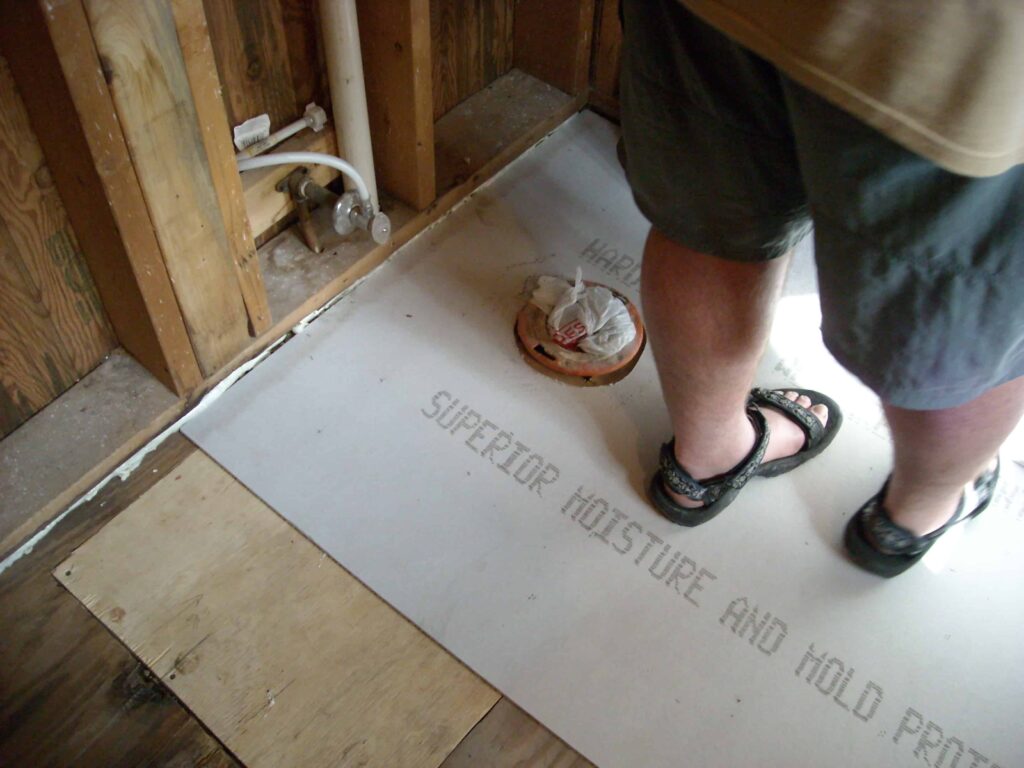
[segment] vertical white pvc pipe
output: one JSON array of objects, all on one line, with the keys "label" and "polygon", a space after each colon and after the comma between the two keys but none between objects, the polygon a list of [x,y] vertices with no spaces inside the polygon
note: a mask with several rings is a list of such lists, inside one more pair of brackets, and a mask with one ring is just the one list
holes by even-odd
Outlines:
[{"label": "vertical white pvc pipe", "polygon": [[[339,155],[357,169],[369,188],[374,212],[379,208],[370,134],[355,0],[320,0],[321,15],[334,123]],[[345,185],[350,188],[350,180],[346,178]]]}]

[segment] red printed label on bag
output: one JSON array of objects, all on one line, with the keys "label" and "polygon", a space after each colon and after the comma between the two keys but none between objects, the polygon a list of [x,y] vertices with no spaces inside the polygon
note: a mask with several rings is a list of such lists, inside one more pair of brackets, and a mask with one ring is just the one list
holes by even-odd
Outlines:
[{"label": "red printed label on bag", "polygon": [[560,346],[569,350],[575,350],[581,340],[587,336],[587,332],[583,323],[579,320],[575,320],[561,328],[552,335],[552,339]]}]

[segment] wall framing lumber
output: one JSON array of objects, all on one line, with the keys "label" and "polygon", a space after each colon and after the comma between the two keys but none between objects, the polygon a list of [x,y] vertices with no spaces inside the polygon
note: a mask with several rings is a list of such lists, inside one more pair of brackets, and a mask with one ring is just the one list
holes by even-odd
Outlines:
[{"label": "wall framing lumber", "polygon": [[269,328],[271,317],[246,208],[244,192],[236,161],[231,129],[221,96],[221,87],[202,0],[173,0],[172,6],[178,31],[178,35],[216,193],[250,326],[250,333],[255,336]]},{"label": "wall framing lumber", "polygon": [[145,200],[202,373],[208,377],[227,363],[248,342],[248,318],[219,204],[169,0],[154,0],[140,3],[129,0],[86,0],[85,6],[94,39],[109,80],[111,93]]},{"label": "wall framing lumber", "polygon": [[433,201],[436,194],[435,185],[430,15],[429,0],[396,0],[389,2],[374,0],[357,0],[366,91],[376,173],[380,183],[391,195],[422,211]]},{"label": "wall framing lumber", "polygon": [[61,3],[37,3],[20,0],[0,0],[0,40],[33,125],[109,318],[122,346],[162,383],[180,395],[198,386],[201,376],[128,151],[81,3],[77,0]]},{"label": "wall framing lumber", "polygon": [[569,101],[561,108],[549,115],[504,147],[471,175],[440,196],[424,210],[404,220],[396,220],[396,227],[392,241],[382,245],[367,243],[367,250],[348,267],[301,302],[275,318],[271,327],[248,344],[220,369],[190,389],[187,400],[179,399],[142,429],[126,438],[113,441],[109,444],[109,453],[86,474],[49,500],[33,517],[33,521],[4,541],[4,546],[15,545],[33,530],[51,519],[152,436],[162,430],[192,404],[196,402],[234,370],[263,351],[311,313],[317,310],[386,260],[392,253],[446,214],[463,199],[552,130],[582,108],[585,100],[581,97]]},{"label": "wall framing lumber", "polygon": [[294,87],[281,0],[200,0],[200,5],[204,6],[218,71],[224,87],[223,100],[230,123],[235,125],[266,112],[271,120],[271,130],[276,130],[301,116],[304,105],[298,105]]},{"label": "wall framing lumber", "polygon": [[[385,261],[392,253],[451,211],[459,202],[472,193],[506,166],[585,106],[586,96],[580,96],[571,100],[505,146],[473,173],[441,195],[424,209],[402,224],[397,224],[390,242],[380,245],[374,244],[349,267],[283,316],[276,316],[270,330],[255,340],[230,363],[221,374],[206,381],[196,396],[200,396],[214,386],[227,373],[255,356],[313,312],[319,309]],[[273,240],[263,247],[273,247]]]}]

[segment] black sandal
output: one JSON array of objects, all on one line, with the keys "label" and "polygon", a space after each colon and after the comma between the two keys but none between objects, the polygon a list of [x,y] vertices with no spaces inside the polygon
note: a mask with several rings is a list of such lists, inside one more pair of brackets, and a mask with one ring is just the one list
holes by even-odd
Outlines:
[{"label": "black sandal", "polygon": [[[651,481],[649,492],[651,502],[660,513],[673,523],[689,527],[693,527],[709,521],[730,504],[748,480],[757,473],[769,441],[770,433],[766,420],[758,407],[751,402],[747,407],[747,415],[754,427],[756,435],[755,445],[751,451],[737,466],[725,473],[700,481],[693,478],[676,460],[674,450],[674,439],[662,445],[658,470]],[[680,505],[668,495],[666,488],[674,493],[703,502],[703,506],[691,508]]]},{"label": "black sandal", "polygon": [[[805,442],[803,448],[794,455],[763,463],[757,471],[757,476],[769,478],[786,473],[815,457],[825,450],[834,439],[843,422],[843,414],[838,404],[828,396],[814,390],[804,389],[788,389],[768,390],[756,388],[751,391],[750,400],[758,406],[768,406],[779,410],[805,432]],[[808,409],[784,396],[784,391],[792,391],[809,398],[813,405],[825,405],[828,409],[827,423],[823,425],[818,417]]]},{"label": "black sandal", "polygon": [[893,522],[882,501],[888,488],[888,479],[877,494],[866,502],[851,519],[846,526],[844,542],[851,557],[857,565],[875,574],[888,578],[898,575],[917,563],[943,534],[956,525],[976,517],[987,508],[992,500],[999,475],[1000,465],[997,459],[996,468],[984,471],[962,495],[957,509],[949,521],[940,528],[923,536],[919,536]]},{"label": "black sandal", "polygon": [[[662,445],[658,470],[652,480],[649,491],[651,502],[660,513],[674,523],[691,527],[707,522],[728,506],[752,476],[775,477],[796,468],[819,454],[832,442],[843,421],[841,410],[836,402],[818,391],[803,389],[769,390],[756,388],[751,391],[747,406],[747,415],[754,427],[756,435],[754,448],[737,466],[725,473],[700,481],[693,478],[675,459],[674,440]],[[776,408],[802,428],[806,436],[803,448],[795,455],[761,463],[771,435],[762,410],[763,406]],[[823,426],[819,418],[808,409],[784,396],[784,391],[794,391],[811,399],[813,404],[825,404],[829,410],[827,424]],[[702,507],[691,508],[680,505],[668,495],[665,489],[703,503]]]}]

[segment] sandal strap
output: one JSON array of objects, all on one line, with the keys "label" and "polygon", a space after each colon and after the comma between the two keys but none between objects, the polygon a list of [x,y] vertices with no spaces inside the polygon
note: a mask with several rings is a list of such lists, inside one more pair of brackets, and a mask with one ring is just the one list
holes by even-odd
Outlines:
[{"label": "sandal strap", "polygon": [[826,431],[820,419],[809,410],[798,403],[786,398],[781,390],[768,390],[761,388],[755,388],[751,390],[750,397],[755,404],[769,405],[780,410],[791,418],[802,430],[805,434],[805,448],[813,448],[820,442]]},{"label": "sandal strap", "polygon": [[761,463],[769,442],[770,432],[764,416],[753,404],[747,406],[747,415],[754,427],[756,435],[755,444],[751,451],[739,464],[729,471],[704,480],[698,481],[679,464],[675,457],[674,446],[674,439],[662,445],[660,455],[659,467],[664,485],[672,492],[706,504],[712,504],[728,489],[739,490],[753,476]]},{"label": "sandal strap", "polygon": [[1001,467],[1001,459],[997,455],[995,466],[991,469],[987,469],[978,476],[973,483],[973,492],[975,499],[979,506],[994,496],[996,486],[999,479]]},{"label": "sandal strap", "polygon": [[934,541],[954,526],[966,521],[985,508],[993,495],[999,474],[999,463],[994,469],[983,472],[973,483],[974,497],[970,500],[974,503],[970,510],[965,510],[967,498],[966,494],[962,494],[956,511],[943,526],[923,536],[919,536],[894,522],[882,502],[888,487],[888,479],[877,495],[866,503],[861,512],[861,526],[866,538],[882,554],[915,555],[929,548]]},{"label": "sandal strap", "polygon": [[[874,548],[883,554],[912,556],[926,550],[939,533],[944,531],[946,526],[931,534],[920,536],[893,522],[882,502],[888,486],[888,480],[881,490],[865,504],[861,511],[861,527],[865,537]],[[961,497],[960,505],[954,515],[954,519],[959,517],[964,502]]]}]

